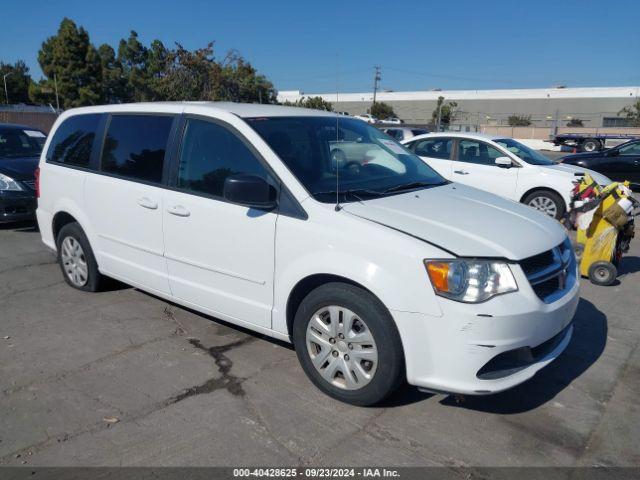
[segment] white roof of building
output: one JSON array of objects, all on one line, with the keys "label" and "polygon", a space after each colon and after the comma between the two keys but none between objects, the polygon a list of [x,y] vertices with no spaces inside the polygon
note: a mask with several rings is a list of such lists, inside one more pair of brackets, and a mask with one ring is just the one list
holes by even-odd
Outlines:
[{"label": "white roof of building", "polygon": [[[487,90],[445,90],[431,91],[377,92],[376,99],[380,101],[413,101],[420,100],[435,101],[441,96],[448,100],[487,100],[508,99],[585,98],[632,98],[640,96],[640,86],[630,86],[628,87],[601,87],[567,88],[515,89]],[[320,97],[329,102],[370,102],[373,98],[372,92],[356,93],[307,93],[296,90],[294,91],[280,91],[278,95],[278,101],[295,101],[303,97]]]}]

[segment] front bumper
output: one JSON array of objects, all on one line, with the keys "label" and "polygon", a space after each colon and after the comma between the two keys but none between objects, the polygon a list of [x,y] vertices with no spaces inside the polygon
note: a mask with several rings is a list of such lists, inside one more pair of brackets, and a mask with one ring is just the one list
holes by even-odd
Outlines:
[{"label": "front bumper", "polygon": [[521,271],[514,272],[520,291],[499,296],[481,304],[467,304],[441,299],[442,317],[437,317],[416,313],[392,311],[393,316],[400,332],[405,352],[407,379],[410,384],[433,391],[478,395],[496,393],[513,387],[531,378],[538,371],[559,356],[569,343],[573,332],[572,322],[579,300],[579,285],[576,280],[562,297],[551,303],[544,303],[536,294]]},{"label": "front bumper", "polygon": [[37,200],[34,192],[28,191],[22,191],[12,192],[0,192],[0,223],[5,223],[25,221],[31,221],[35,220],[35,213],[37,206]]}]

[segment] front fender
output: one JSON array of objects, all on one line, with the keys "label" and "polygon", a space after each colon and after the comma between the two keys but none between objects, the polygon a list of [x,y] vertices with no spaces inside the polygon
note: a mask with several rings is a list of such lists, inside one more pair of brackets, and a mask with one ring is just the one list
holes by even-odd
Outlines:
[{"label": "front fender", "polygon": [[[352,217],[348,218],[349,223],[355,222],[370,231],[345,236],[339,225],[334,226],[339,231],[334,233],[327,223],[314,227],[308,223],[281,217],[279,221],[276,246],[276,265],[274,283],[274,304],[271,328],[281,333],[287,334],[287,304],[292,291],[299,282],[313,275],[324,274],[342,277],[360,285],[371,292],[390,310],[417,312],[434,316],[442,316],[441,311],[423,265],[423,259],[441,257],[441,252],[433,247],[401,233]],[[304,234],[309,230],[309,235]]]}]

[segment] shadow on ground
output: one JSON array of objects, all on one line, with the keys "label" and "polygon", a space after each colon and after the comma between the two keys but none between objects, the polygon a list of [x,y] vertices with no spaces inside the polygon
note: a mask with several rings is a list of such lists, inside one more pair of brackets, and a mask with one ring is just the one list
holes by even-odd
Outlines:
[{"label": "shadow on ground", "polygon": [[36,222],[14,222],[12,223],[0,223],[0,230],[12,230],[18,232],[32,233],[39,232],[38,226]]},{"label": "shadow on ground", "polygon": [[640,271],[640,257],[636,256],[631,256],[627,257],[623,256],[620,265],[619,272],[618,270],[619,275],[623,275],[635,273]]},{"label": "shadow on ground", "polygon": [[514,388],[498,394],[486,396],[466,396],[464,402],[459,403],[451,396],[444,399],[441,404],[489,413],[508,414],[520,413],[535,409],[551,400],[574,380],[587,370],[601,355],[605,348],[608,328],[606,316],[590,302],[581,298],[574,320],[574,332],[571,341],[564,352],[553,362],[539,372],[530,380]]}]

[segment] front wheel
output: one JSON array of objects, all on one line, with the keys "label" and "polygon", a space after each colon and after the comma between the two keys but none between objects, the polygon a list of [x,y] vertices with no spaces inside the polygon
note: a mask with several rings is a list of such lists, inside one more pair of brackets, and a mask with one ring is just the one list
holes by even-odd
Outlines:
[{"label": "front wheel", "polygon": [[301,303],[294,319],[293,340],[298,358],[306,374],[319,389],[338,400],[355,405],[369,406],[380,402],[395,390],[404,379],[404,356],[399,334],[388,311],[380,301],[368,291],[349,284],[336,282],[323,285],[312,291]]},{"label": "front wheel", "polygon": [[540,191],[535,191],[529,194],[523,199],[523,203],[545,214],[558,220],[562,219],[566,211],[564,200],[557,193],[547,190],[538,190]]}]

